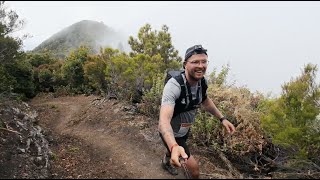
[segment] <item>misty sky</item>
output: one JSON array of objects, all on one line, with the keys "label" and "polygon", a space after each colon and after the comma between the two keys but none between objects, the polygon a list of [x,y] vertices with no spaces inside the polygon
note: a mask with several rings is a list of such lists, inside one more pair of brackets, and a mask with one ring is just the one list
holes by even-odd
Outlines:
[{"label": "misty sky", "polygon": [[[214,66],[220,71],[223,65],[230,64],[229,82],[236,81],[236,85],[248,87],[253,92],[258,91],[266,94],[279,95],[281,91],[281,85],[300,75],[303,68],[307,63],[317,64],[320,69],[320,2],[261,1],[253,2],[248,1],[194,2],[173,2],[165,1],[149,2],[145,1],[139,2],[116,2],[101,1],[97,2],[45,1],[41,2],[29,1],[7,1],[5,5],[16,12],[26,23],[24,28],[15,34],[29,34],[33,37],[24,40],[24,50],[31,50],[43,41],[64,28],[82,20],[92,20],[102,22],[108,26],[127,35],[137,36],[138,30],[147,23],[151,25],[153,30],[159,30],[163,24],[168,25],[173,44],[183,58],[187,48],[195,44],[201,44],[208,50],[209,62],[208,72],[212,72]],[[320,74],[318,69],[317,80]]]}]

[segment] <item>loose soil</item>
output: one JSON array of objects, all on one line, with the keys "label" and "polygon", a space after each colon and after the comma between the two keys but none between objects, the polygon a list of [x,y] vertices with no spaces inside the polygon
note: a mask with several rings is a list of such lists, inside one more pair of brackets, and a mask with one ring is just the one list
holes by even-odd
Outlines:
[{"label": "loose soil", "polygon": [[[161,159],[165,151],[157,130],[158,120],[149,118],[136,112],[134,106],[114,100],[110,100],[96,96],[87,96],[81,95],[77,96],[57,97],[50,95],[43,95],[34,98],[29,102],[30,106],[38,112],[39,125],[43,128],[48,139],[50,148],[53,153],[51,168],[51,178],[105,178],[112,179],[116,178],[127,179],[132,178],[147,179],[185,179],[182,168],[179,169],[179,175],[173,176],[161,168]],[[208,157],[198,152],[190,145],[191,152],[195,152],[194,155],[200,162],[201,178],[210,178],[210,174],[214,171],[216,167]]]}]

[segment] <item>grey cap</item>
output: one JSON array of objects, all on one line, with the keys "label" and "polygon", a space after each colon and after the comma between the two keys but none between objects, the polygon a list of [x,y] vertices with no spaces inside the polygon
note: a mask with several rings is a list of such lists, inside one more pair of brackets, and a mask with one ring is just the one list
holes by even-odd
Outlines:
[{"label": "grey cap", "polygon": [[194,54],[206,54],[207,56],[207,49],[205,49],[201,46],[203,45],[195,45],[187,49],[185,56],[185,61],[189,58]]}]

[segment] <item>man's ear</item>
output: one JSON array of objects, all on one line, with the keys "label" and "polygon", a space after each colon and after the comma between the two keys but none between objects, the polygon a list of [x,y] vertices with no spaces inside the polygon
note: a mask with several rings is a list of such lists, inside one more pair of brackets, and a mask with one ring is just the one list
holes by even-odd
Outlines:
[{"label": "man's ear", "polygon": [[184,61],[183,64],[183,69],[185,69],[186,61]]}]

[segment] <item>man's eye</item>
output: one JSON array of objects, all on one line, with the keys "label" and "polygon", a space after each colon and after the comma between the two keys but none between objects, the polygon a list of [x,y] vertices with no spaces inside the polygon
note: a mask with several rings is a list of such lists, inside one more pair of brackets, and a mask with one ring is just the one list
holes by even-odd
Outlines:
[{"label": "man's eye", "polygon": [[200,65],[200,63],[206,65],[208,64],[208,61],[206,60],[203,60],[199,61],[191,61],[189,62],[193,65]]},{"label": "man's eye", "polygon": [[202,61],[192,61],[191,63],[195,64],[199,64],[201,62],[203,64],[205,64],[209,61],[204,61],[206,60]]}]

